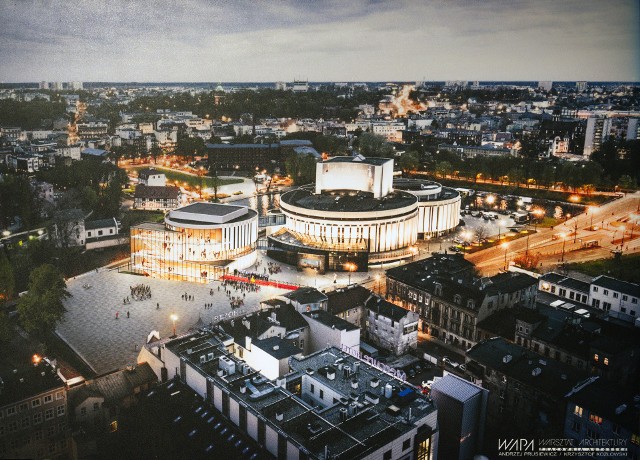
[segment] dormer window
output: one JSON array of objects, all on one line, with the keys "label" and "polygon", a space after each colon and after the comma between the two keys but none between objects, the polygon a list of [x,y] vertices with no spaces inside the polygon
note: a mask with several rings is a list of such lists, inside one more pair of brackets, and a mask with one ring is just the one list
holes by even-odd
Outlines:
[{"label": "dormer window", "polygon": [[435,286],[435,295],[440,296],[442,295],[442,285],[438,283],[436,283]]},{"label": "dormer window", "polygon": [[455,303],[459,305],[461,304],[461,296],[458,294],[457,293],[454,297],[454,303]]},{"label": "dormer window", "polygon": [[467,303],[467,308],[472,309],[473,309],[475,305],[474,306],[474,301],[472,300],[468,300]]}]

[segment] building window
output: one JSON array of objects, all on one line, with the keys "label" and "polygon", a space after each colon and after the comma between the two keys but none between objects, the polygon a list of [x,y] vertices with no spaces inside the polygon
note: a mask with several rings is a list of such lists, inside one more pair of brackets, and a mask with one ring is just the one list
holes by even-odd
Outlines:
[{"label": "building window", "polygon": [[26,403],[21,403],[19,407],[19,411],[22,412],[28,410],[28,404]]},{"label": "building window", "polygon": [[613,295],[614,298],[618,298],[619,296],[620,295],[616,292],[614,292]]},{"label": "building window", "polygon": [[118,429],[118,422],[116,421],[114,421],[110,423],[110,431],[112,432],[116,432]]},{"label": "building window", "polygon": [[604,295],[608,295],[609,293],[609,292],[606,288],[603,292]]},{"label": "building window", "polygon": [[310,389],[311,393],[314,393],[315,392],[315,388],[314,384],[310,384]]},{"label": "building window", "polygon": [[49,420],[53,418],[54,416],[54,411],[51,407],[51,409],[47,409],[45,412],[45,420]]},{"label": "building window", "polygon": [[598,292],[598,287],[596,286],[593,287],[594,292]]},{"label": "building window", "polygon": [[319,392],[319,398],[323,400],[324,398],[324,393],[322,389],[320,389]]},{"label": "building window", "polygon": [[387,450],[389,451],[384,452],[383,456],[383,460],[391,460],[392,456],[392,450]]},{"label": "building window", "polygon": [[24,417],[22,421],[22,428],[26,428],[29,427],[30,423],[30,421],[29,417]]},{"label": "building window", "polygon": [[575,432],[575,433],[579,433],[581,429],[581,424],[578,422],[574,420],[573,420],[571,424],[571,430]]},{"label": "building window", "polygon": [[39,398],[38,398],[31,401],[32,408],[39,407],[41,404],[41,402]]},{"label": "building window", "polygon": [[16,406],[7,408],[7,416],[11,416],[16,414]]},{"label": "building window", "polygon": [[589,419],[590,421],[599,425],[603,424],[602,423],[602,418],[592,413],[591,415],[590,413]]},{"label": "building window", "polygon": [[16,431],[17,431],[17,422],[13,421],[11,422],[9,422],[7,426],[8,432],[12,433]]},{"label": "building window", "polygon": [[33,415],[33,424],[40,424],[42,421],[42,414],[43,413],[39,412]]},{"label": "building window", "polygon": [[45,396],[44,397],[44,404],[46,404],[52,402],[53,398],[53,395],[47,395]]},{"label": "building window", "polygon": [[82,407],[80,413],[81,416],[85,416],[87,411],[86,408],[87,407]]},{"label": "building window", "polygon": [[623,295],[622,298],[623,301],[627,301],[628,300],[628,296],[627,295]]},{"label": "building window", "polygon": [[587,436],[587,438],[594,439],[599,439],[600,436],[599,435],[596,431],[589,427],[588,427],[586,432]]},{"label": "building window", "polygon": [[63,399],[64,395],[62,391],[60,391],[56,393],[56,400],[58,400]]},{"label": "building window", "polygon": [[577,405],[574,408],[574,414],[580,417],[582,417],[583,413],[583,408]]},{"label": "building window", "polygon": [[613,424],[612,427],[612,432],[617,435],[621,434],[620,433],[620,426],[616,424]]},{"label": "building window", "polygon": [[410,438],[403,441],[402,450],[404,451],[410,448],[411,444],[411,442]]},{"label": "building window", "polygon": [[636,304],[638,303],[638,299],[636,298],[632,298],[631,302],[632,304]]},{"label": "building window", "polygon": [[[56,410],[57,416],[63,416],[65,413],[65,406],[63,405],[59,405]],[[95,403],[94,406],[94,411],[98,409],[97,408],[98,403]]]}]

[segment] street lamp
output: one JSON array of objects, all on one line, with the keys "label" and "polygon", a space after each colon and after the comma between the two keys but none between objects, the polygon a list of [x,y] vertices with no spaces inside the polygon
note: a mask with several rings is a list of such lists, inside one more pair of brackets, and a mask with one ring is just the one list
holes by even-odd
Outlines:
[{"label": "street lamp", "polygon": [[473,237],[473,233],[470,231],[466,231],[461,233],[461,235],[463,239],[463,249],[466,254],[466,248],[468,244],[467,243],[470,245],[471,238]]},{"label": "street lamp", "polygon": [[593,222],[594,216],[596,212],[599,208],[595,206],[592,206],[588,208],[588,212],[592,213],[591,214],[590,230],[593,231]]},{"label": "street lamp", "polygon": [[488,195],[486,199],[486,203],[491,206],[495,201],[495,196],[492,195]]},{"label": "street lamp", "polygon": [[173,336],[176,336],[176,322],[178,318],[179,317],[175,314],[171,314],[170,317],[173,323]]},{"label": "street lamp", "polygon": [[507,271],[507,253],[509,245],[510,244],[506,242],[501,245],[505,250],[504,257],[504,270]]},{"label": "street lamp", "polygon": [[349,262],[345,264],[345,269],[346,267],[349,273],[348,278],[348,283],[350,286],[351,282],[351,273],[357,268],[355,264],[350,262]]},{"label": "street lamp", "polygon": [[566,235],[565,233],[561,233],[558,235],[562,238],[563,242],[562,249],[561,262],[565,261],[564,260],[565,249],[566,239]]}]

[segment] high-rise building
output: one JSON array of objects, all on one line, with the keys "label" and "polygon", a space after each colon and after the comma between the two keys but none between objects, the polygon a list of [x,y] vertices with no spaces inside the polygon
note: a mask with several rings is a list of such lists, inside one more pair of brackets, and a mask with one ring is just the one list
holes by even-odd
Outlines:
[{"label": "high-rise building", "polygon": [[585,92],[588,87],[588,83],[585,81],[576,81],[576,90],[579,92]]},{"label": "high-rise building", "polygon": [[39,89],[45,89],[45,90],[49,89],[49,83],[46,81],[41,81],[39,85]]},{"label": "high-rise building", "polygon": [[543,90],[546,91],[551,91],[551,90],[553,86],[553,82],[551,81],[539,81],[538,84],[538,88]]},{"label": "high-rise building", "polygon": [[587,160],[595,150],[596,151],[601,146],[603,141],[607,139],[611,124],[611,118],[591,117],[587,121],[587,125],[585,135],[585,139],[583,153],[583,155]]},{"label": "high-rise building", "polygon": [[439,445],[440,458],[464,460],[472,458],[481,451],[484,434],[484,428],[488,396],[488,391],[479,386],[452,374],[448,374],[434,383],[431,389],[431,396],[434,401],[439,412],[438,422],[440,430]]}]

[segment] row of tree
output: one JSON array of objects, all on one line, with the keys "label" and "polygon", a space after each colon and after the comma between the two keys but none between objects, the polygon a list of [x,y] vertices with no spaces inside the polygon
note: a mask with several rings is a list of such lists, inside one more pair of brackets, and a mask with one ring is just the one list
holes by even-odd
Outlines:
[{"label": "row of tree", "polygon": [[[63,301],[70,296],[66,288],[66,283],[61,273],[55,266],[48,264],[42,264],[31,271],[29,278],[28,291],[17,300],[17,310],[20,322],[26,331],[38,339],[46,341],[49,334],[52,333],[66,311]],[[3,249],[0,249],[0,343],[9,340],[12,334],[10,321],[4,307],[14,298],[16,285],[12,266]]]}]

